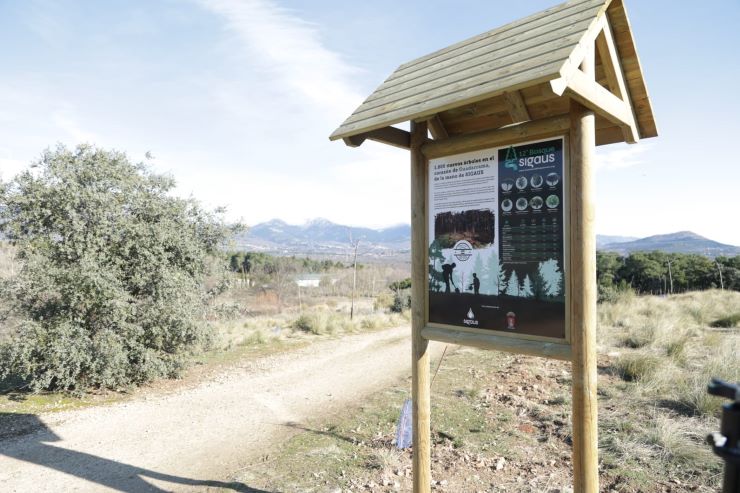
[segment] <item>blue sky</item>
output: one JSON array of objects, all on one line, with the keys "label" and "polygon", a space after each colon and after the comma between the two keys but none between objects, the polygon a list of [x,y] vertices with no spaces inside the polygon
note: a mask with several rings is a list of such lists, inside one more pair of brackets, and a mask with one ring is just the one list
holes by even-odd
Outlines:
[{"label": "blue sky", "polygon": [[[370,142],[354,150],[327,137],[399,64],[555,4],[551,1],[386,1],[362,2],[271,0],[3,0],[0,7],[0,177],[6,180],[56,143],[88,142],[125,151],[138,162],[151,150],[155,170],[173,174],[179,185],[178,194],[194,196],[208,206],[226,205],[230,216],[253,224],[276,216],[295,224],[317,216],[352,225],[384,226],[409,221],[408,153]],[[625,0],[627,6],[661,135],[633,146],[617,145],[598,148],[597,191],[597,232],[638,236],[688,230],[739,246],[740,160],[734,146],[740,137],[740,96],[736,88],[740,75],[740,1],[714,0],[703,3]]]}]

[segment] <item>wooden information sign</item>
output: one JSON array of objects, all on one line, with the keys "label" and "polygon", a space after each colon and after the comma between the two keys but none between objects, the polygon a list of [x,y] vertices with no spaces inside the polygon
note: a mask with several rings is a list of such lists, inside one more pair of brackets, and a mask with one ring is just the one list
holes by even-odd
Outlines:
[{"label": "wooden information sign", "polygon": [[[593,227],[593,158],[596,146],[620,142],[634,143],[658,134],[623,0],[572,0],[401,65],[330,137],[355,148],[369,139],[411,151],[412,280],[412,371],[414,492],[430,492],[430,416],[429,341],[439,341],[568,360],[572,365],[573,483],[575,492],[598,492],[596,368],[595,337],[596,313],[595,238]],[[410,121],[409,133],[391,125]]]},{"label": "wooden information sign", "polygon": [[429,255],[427,266],[427,313],[426,326],[422,333],[427,339],[466,343],[477,340],[477,345],[506,348],[506,338],[514,339],[507,344],[531,353],[552,356],[568,354],[570,339],[566,322],[566,277],[567,267],[565,234],[567,227],[564,211],[567,207],[565,165],[567,155],[564,136],[549,139],[487,149],[433,159],[429,162],[427,242]]}]

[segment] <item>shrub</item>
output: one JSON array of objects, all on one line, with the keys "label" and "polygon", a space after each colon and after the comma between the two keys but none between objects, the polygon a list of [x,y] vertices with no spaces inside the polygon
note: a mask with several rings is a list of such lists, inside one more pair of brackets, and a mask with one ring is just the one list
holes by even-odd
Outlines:
[{"label": "shrub", "polygon": [[8,183],[0,183],[0,231],[16,244],[22,265],[20,272],[2,285],[2,296],[13,301],[12,311],[24,321],[0,353],[0,378],[21,378],[33,389],[81,390],[90,387],[118,387],[178,373],[188,352],[209,342],[209,332],[204,319],[205,304],[211,294],[204,287],[209,255],[215,254],[224,241],[228,230],[213,214],[202,211],[194,201],[175,198],[169,195],[175,184],[171,178],[150,173],[143,164],[131,164],[124,154],[81,145],[73,151],[61,146],[53,151],[47,150],[35,165],[36,172],[26,171]]},{"label": "shrub", "polygon": [[731,328],[735,327],[740,326],[740,313],[736,313],[731,315],[720,318],[715,320],[710,323],[710,327],[717,328]]},{"label": "shrub", "polygon": [[394,313],[401,313],[407,308],[411,307],[411,294],[407,291],[397,291],[394,296],[390,311]]},{"label": "shrub", "polygon": [[651,376],[660,365],[660,359],[655,355],[645,352],[634,352],[622,355],[616,362],[616,368],[625,380],[630,381],[638,381]]},{"label": "shrub", "polygon": [[394,302],[394,297],[392,292],[385,290],[379,293],[376,297],[374,303],[374,310],[381,310],[390,309]]}]

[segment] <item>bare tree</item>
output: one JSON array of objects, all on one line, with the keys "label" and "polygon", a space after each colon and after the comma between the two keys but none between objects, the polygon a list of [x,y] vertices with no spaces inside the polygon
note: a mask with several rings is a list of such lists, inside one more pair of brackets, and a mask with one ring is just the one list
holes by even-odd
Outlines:
[{"label": "bare tree", "polygon": [[354,242],[352,241],[351,232],[350,230],[350,246],[354,248],[353,274],[353,280],[351,298],[350,320],[353,320],[354,304],[357,275],[357,252],[360,241],[358,240]]}]

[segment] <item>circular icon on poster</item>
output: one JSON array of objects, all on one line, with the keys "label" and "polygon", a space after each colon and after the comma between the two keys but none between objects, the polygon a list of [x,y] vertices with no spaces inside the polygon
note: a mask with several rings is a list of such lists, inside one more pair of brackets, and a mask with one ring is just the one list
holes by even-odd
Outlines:
[{"label": "circular icon on poster", "polygon": [[535,210],[539,210],[543,207],[544,203],[543,199],[539,196],[534,196],[530,201],[530,207]]},{"label": "circular icon on poster", "polygon": [[508,192],[512,190],[514,186],[514,181],[510,179],[506,179],[501,182],[501,188],[504,192]]},{"label": "circular icon on poster", "polygon": [[526,188],[527,184],[528,183],[527,178],[522,176],[516,179],[516,187],[520,190],[522,190]]},{"label": "circular icon on poster", "polygon": [[503,200],[501,204],[501,207],[503,211],[507,212],[511,211],[513,207],[513,203],[512,200],[507,198],[508,199]]},{"label": "circular icon on poster", "polygon": [[459,261],[464,262],[471,258],[473,249],[471,244],[466,240],[461,240],[456,243],[453,249],[453,254],[455,258]]},{"label": "circular icon on poster", "polygon": [[543,183],[543,179],[542,175],[536,174],[530,178],[530,183],[533,188],[539,188],[541,187]]},{"label": "circular icon on poster", "polygon": [[559,175],[557,173],[553,172],[554,173],[549,173],[546,178],[546,181],[547,185],[551,186],[555,186],[559,183],[560,179]]},{"label": "circular icon on poster", "polygon": [[522,211],[526,210],[528,205],[528,199],[522,197],[518,199],[517,198],[516,205],[517,210]]},{"label": "circular icon on poster", "polygon": [[548,208],[553,209],[558,207],[560,203],[560,198],[556,195],[549,195],[546,200],[546,204]]}]

